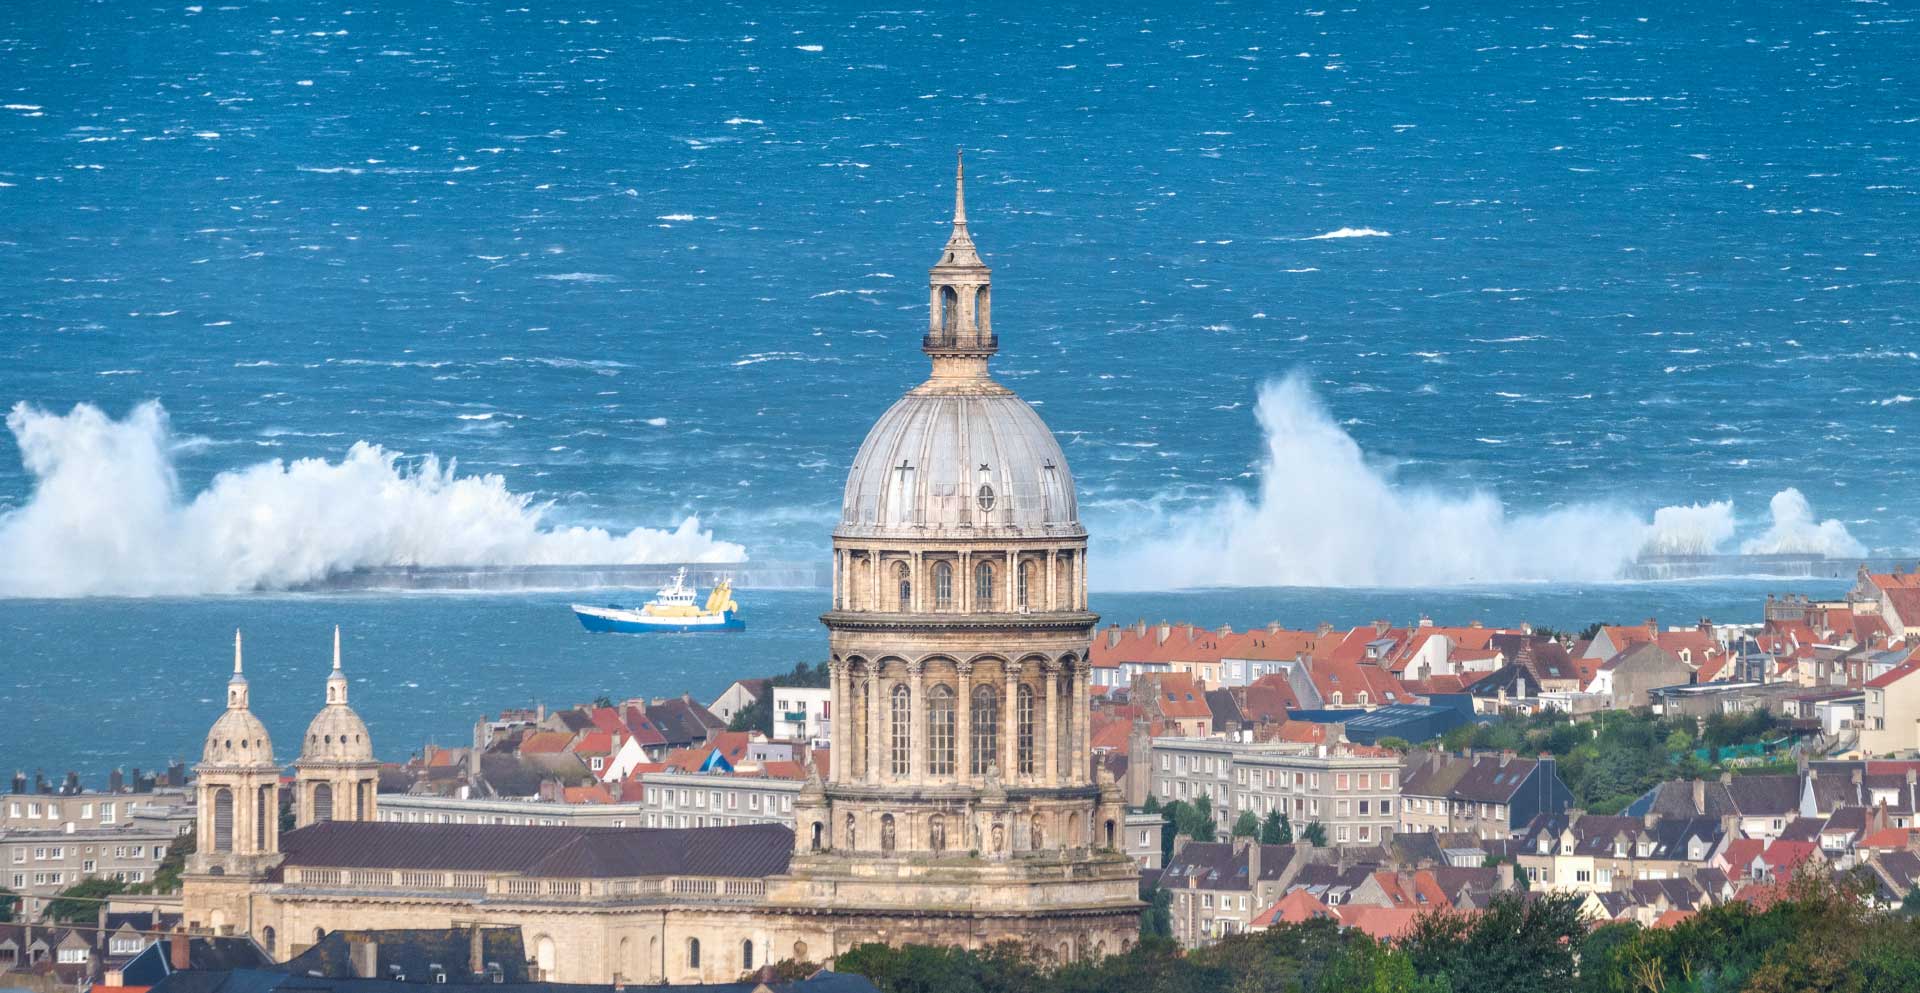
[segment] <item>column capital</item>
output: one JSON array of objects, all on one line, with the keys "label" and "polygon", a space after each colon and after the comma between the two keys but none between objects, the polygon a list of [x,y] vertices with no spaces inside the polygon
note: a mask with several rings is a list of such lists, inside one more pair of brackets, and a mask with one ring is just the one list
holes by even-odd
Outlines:
[{"label": "column capital", "polygon": [[974,667],[974,661],[971,659],[959,659],[955,664],[956,670],[960,676],[964,678],[970,676]]},{"label": "column capital", "polygon": [[909,677],[918,679],[924,673],[925,663],[923,659],[914,659],[906,662],[904,666]]}]

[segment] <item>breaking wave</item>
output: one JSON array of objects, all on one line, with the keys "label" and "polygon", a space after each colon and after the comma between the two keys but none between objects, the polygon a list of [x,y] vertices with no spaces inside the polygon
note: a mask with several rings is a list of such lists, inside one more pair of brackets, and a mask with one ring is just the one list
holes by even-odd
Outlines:
[{"label": "breaking wave", "polygon": [[63,416],[20,402],[6,417],[33,485],[26,504],[0,516],[0,595],[47,597],[226,593],[287,588],[364,567],[743,561],[744,547],[716,539],[691,516],[671,530],[640,528],[618,535],[602,529],[550,525],[543,519],[550,505],[510,491],[501,475],[457,475],[455,464],[429,456],[402,464],[400,455],[373,444],[356,442],[337,463],[323,459],[273,460],[221,473],[190,499],[181,494],[172,454],[178,450],[164,407],[150,400],[119,421],[84,403]]},{"label": "breaking wave", "polygon": [[[1217,586],[1429,587],[1528,581],[1597,582],[1614,580],[1641,555],[1705,555],[1725,550],[1739,528],[1731,501],[1661,507],[1650,518],[1615,503],[1583,503],[1537,513],[1511,514],[1491,491],[1451,492],[1400,484],[1389,469],[1369,461],[1355,440],[1334,420],[1299,374],[1262,386],[1255,411],[1267,446],[1254,493],[1228,488],[1198,513],[1185,516],[1145,539],[1101,550],[1098,581],[1107,588],[1135,590]],[[1773,497],[1771,527],[1739,545],[1741,553],[1785,552],[1856,556],[1865,551],[1839,521],[1816,522],[1804,496],[1790,488]]]}]

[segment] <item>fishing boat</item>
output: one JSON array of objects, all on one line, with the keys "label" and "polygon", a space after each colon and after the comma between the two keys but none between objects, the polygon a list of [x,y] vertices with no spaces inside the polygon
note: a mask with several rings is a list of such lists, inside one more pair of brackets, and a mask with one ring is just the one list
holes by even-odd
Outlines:
[{"label": "fishing boat", "polygon": [[668,584],[660,589],[654,599],[636,609],[617,605],[597,606],[573,604],[572,610],[584,628],[596,633],[673,633],[744,630],[745,624],[739,613],[739,605],[732,599],[730,579],[722,578],[711,591],[702,605],[696,603],[697,590],[686,582],[686,569],[682,566]]}]

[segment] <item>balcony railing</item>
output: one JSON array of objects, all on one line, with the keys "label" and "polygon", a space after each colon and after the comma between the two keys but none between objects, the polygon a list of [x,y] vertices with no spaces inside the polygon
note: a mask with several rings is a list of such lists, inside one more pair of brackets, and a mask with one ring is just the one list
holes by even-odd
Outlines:
[{"label": "balcony railing", "polygon": [[982,336],[972,336],[971,340],[963,344],[958,334],[929,334],[923,337],[923,349],[997,349],[997,335],[990,333]]}]

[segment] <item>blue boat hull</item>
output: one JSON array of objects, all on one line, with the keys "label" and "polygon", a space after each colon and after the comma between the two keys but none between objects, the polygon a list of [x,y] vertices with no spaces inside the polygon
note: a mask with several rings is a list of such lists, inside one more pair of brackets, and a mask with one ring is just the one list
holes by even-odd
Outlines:
[{"label": "blue boat hull", "polygon": [[641,621],[613,618],[576,610],[575,615],[588,632],[633,634],[656,633],[699,633],[725,631],[744,631],[745,621],[734,611],[726,611],[720,619],[701,622],[685,623],[662,619]]}]

